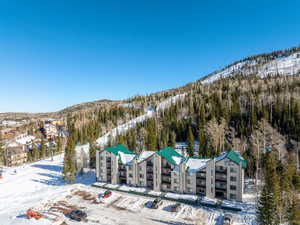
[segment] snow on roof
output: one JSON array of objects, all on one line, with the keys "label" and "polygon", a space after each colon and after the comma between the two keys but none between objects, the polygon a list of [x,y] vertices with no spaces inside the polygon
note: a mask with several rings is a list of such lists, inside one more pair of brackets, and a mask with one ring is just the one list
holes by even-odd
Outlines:
[{"label": "snow on roof", "polygon": [[127,154],[123,152],[120,151],[118,154],[119,158],[123,165],[132,165],[132,163],[134,159],[137,156],[134,154]]},{"label": "snow on roof", "polygon": [[215,161],[219,161],[225,159],[223,158],[227,158],[234,162],[238,164],[241,162],[242,162],[242,167],[245,168],[247,167],[247,161],[241,156],[239,152],[232,150],[231,151],[222,153],[221,155],[215,158]]},{"label": "snow on roof", "polygon": [[147,159],[156,153],[153,151],[144,151],[139,155],[138,159],[138,163],[139,163]]},{"label": "snow on roof", "polygon": [[185,159],[182,157],[172,156],[172,158],[176,164],[176,165],[180,165]]},{"label": "snow on roof", "polygon": [[16,138],[16,139],[15,141],[19,144],[24,145],[31,142],[36,139],[34,136],[33,136],[27,135],[29,136],[19,137],[21,138]]},{"label": "snow on roof", "polygon": [[193,173],[194,173],[206,167],[207,162],[211,160],[212,159],[205,159],[193,158],[189,158],[186,164],[187,166],[187,168],[188,172]]},{"label": "snow on roof", "polygon": [[214,159],[217,161],[219,161],[227,157],[227,152],[223,152],[224,153],[220,153],[222,154],[218,156]]},{"label": "snow on roof", "polygon": [[164,158],[171,164],[176,166],[177,165],[181,164],[185,159],[184,157],[177,152],[175,151],[176,150],[170,147],[166,147],[168,148],[165,148],[157,152],[157,154]]}]

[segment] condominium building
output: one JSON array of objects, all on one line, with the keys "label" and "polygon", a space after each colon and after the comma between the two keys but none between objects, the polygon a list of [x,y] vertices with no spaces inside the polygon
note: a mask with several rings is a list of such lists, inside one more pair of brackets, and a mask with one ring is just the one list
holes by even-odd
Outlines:
[{"label": "condominium building", "polygon": [[98,150],[96,155],[97,177],[98,181],[116,184],[123,184],[133,186],[144,187],[161,192],[171,192],[187,194],[192,194],[214,198],[228,199],[231,200],[242,201],[244,177],[244,170],[246,166],[246,161],[242,158],[238,152],[234,151],[225,152],[215,158],[209,159],[205,159],[193,157],[185,157],[172,148],[167,148],[157,151],[145,151],[138,155],[134,154],[123,145],[119,145],[103,149]]}]

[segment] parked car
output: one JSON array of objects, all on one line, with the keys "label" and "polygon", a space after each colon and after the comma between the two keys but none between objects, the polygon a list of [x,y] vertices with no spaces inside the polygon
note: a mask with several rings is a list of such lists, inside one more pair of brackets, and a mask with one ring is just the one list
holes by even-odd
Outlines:
[{"label": "parked car", "polygon": [[150,207],[150,208],[154,209],[158,209],[160,205],[162,205],[163,202],[161,198],[156,198],[152,203]]},{"label": "parked car", "polygon": [[101,193],[100,198],[109,198],[112,194],[112,192],[108,190],[106,191],[102,194]]},{"label": "parked car", "polygon": [[180,203],[176,203],[176,204],[170,206],[170,211],[173,212],[178,212],[180,208],[181,204]]},{"label": "parked car", "polygon": [[80,210],[74,210],[68,215],[70,219],[77,221],[82,221],[86,219],[87,218],[87,214],[84,212]]},{"label": "parked car", "polygon": [[233,223],[233,216],[230,214],[225,214],[224,218],[223,225],[232,225]]}]

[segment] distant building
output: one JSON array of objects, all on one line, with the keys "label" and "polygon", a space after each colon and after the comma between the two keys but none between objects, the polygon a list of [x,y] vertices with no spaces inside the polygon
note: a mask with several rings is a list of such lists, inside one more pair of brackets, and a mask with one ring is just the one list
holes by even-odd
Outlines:
[{"label": "distant building", "polygon": [[15,147],[10,147],[6,148],[5,152],[5,156],[6,166],[15,166],[20,165],[26,162],[27,162],[27,152],[24,148],[23,146],[13,146]]},{"label": "distant building", "polygon": [[37,139],[33,136],[25,134],[22,134],[16,137],[12,140],[8,141],[6,144],[7,147],[11,147],[22,146],[22,147],[30,145]]},{"label": "distant building", "polygon": [[156,152],[152,151],[143,151],[140,155],[136,155],[122,145],[118,145],[113,147],[97,150],[96,157],[96,165],[97,179],[100,181],[115,184],[123,184],[149,188],[161,192],[172,192],[189,194],[193,194],[215,198],[242,201],[244,177],[244,170],[246,166],[246,161],[242,158],[238,152],[232,151],[226,152],[215,158],[211,159],[205,159],[190,157],[185,157],[172,148],[166,148]]},{"label": "distant building", "polygon": [[46,138],[51,139],[52,139],[58,136],[58,131],[56,126],[50,123],[48,123],[44,125],[44,132],[45,132],[44,134]]}]

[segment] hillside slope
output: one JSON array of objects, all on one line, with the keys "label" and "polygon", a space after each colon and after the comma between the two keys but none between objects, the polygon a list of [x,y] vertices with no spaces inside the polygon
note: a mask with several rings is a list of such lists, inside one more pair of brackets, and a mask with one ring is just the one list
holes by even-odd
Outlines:
[{"label": "hillside slope", "polygon": [[231,76],[232,78],[236,75],[249,75],[254,74],[260,77],[263,77],[275,75],[293,75],[300,72],[300,47],[296,47],[290,49],[279,51],[275,51],[271,53],[266,54],[262,54],[255,56],[249,57],[234,63],[218,71],[212,73],[208,75],[201,79],[201,83],[209,83],[219,79]]}]

